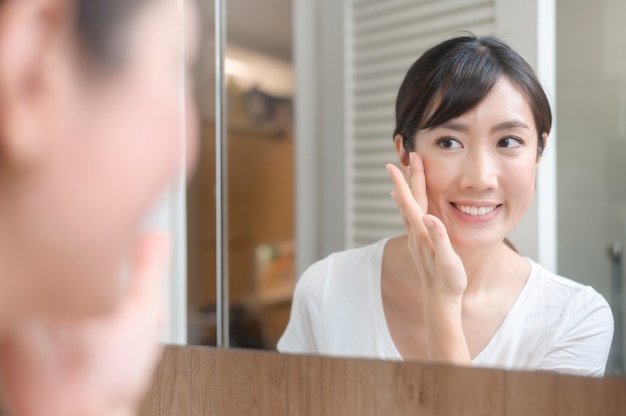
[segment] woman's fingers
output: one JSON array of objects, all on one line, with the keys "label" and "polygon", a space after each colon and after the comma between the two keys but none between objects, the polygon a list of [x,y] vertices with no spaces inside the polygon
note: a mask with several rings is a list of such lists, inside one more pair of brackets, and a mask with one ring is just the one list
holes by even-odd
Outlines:
[{"label": "woman's fingers", "polygon": [[406,182],[402,173],[399,168],[392,164],[386,166],[395,188],[395,199],[401,211],[401,213],[409,222],[414,227],[421,225],[421,217],[425,214],[413,196],[411,190]]},{"label": "woman's fingers", "polygon": [[445,264],[449,263],[457,257],[451,244],[444,224],[436,217],[432,215],[423,215],[422,221],[429,235],[435,255],[436,261]]},{"label": "woman's fingers", "polygon": [[412,151],[409,155],[410,162],[409,163],[409,179],[410,187],[413,197],[418,203],[424,214],[428,211],[428,205],[426,189],[424,165],[422,160],[418,153]]},{"label": "woman's fingers", "polygon": [[[405,227],[406,232],[409,233],[410,229],[410,224],[406,217],[402,212],[402,209],[401,211],[401,216],[403,223],[403,224]],[[396,203],[399,209],[401,209],[401,208],[397,199],[398,197],[396,192],[394,190],[391,194],[392,198]]]},{"label": "woman's fingers", "polygon": [[408,236],[409,249],[419,273],[420,278],[426,286],[436,294],[442,294],[449,298],[457,298],[463,294],[466,284],[466,278],[463,264],[453,248],[444,225],[437,217],[425,213],[423,209],[427,203],[419,204],[417,199],[426,200],[426,196],[423,167],[420,158],[416,155],[412,157],[410,175],[411,189],[407,183],[400,169],[393,165],[387,165],[387,169],[391,177],[395,190],[391,194],[399,208]]},{"label": "woman's fingers", "polygon": [[14,413],[22,415],[73,415],[112,414],[119,409],[135,409],[148,386],[161,351],[159,321],[163,315],[161,289],[169,255],[169,239],[165,233],[151,232],[138,237],[131,259],[129,284],[122,302],[113,310],[101,316],[88,319],[54,320],[39,317],[17,326],[19,330],[7,337],[0,347],[0,385]]},{"label": "woman's fingers", "polygon": [[434,256],[434,265],[441,275],[446,277],[439,282],[443,294],[454,297],[462,296],[467,284],[464,268],[461,260],[454,250],[451,243],[444,224],[436,217],[432,215],[425,215],[422,219],[424,225],[428,233]]}]

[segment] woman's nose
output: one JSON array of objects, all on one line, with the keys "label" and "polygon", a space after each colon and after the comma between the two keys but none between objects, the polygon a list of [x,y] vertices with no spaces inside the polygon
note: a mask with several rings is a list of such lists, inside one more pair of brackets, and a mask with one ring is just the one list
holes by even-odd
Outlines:
[{"label": "woman's nose", "polygon": [[494,156],[487,151],[479,150],[468,153],[461,171],[461,186],[464,188],[472,188],[478,190],[492,190],[498,188],[497,163]]}]

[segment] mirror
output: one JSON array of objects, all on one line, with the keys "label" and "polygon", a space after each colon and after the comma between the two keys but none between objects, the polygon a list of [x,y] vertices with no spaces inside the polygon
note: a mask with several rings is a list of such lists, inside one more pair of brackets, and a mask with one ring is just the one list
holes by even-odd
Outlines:
[{"label": "mirror", "polygon": [[[538,59],[534,45],[548,42],[524,23],[532,19],[526,6],[505,1],[488,3],[465,0],[442,3],[357,0],[316,4],[294,1],[293,23],[290,0],[241,1],[228,0],[229,78],[229,193],[231,317],[240,317],[252,335],[233,344],[244,347],[273,349],[288,320],[290,293],[297,278],[310,264],[332,252],[368,244],[404,231],[396,207],[388,196],[392,188],[383,166],[387,162],[398,162],[392,143],[394,101],[399,83],[411,63],[430,46],[461,31],[501,36],[536,67]],[[520,253],[535,259],[548,258],[547,268],[596,289],[612,305],[617,330],[606,374],[622,374],[624,350],[621,283],[624,274],[619,247],[626,244],[626,189],[621,182],[626,151],[626,60],[619,51],[624,50],[625,29],[615,20],[626,12],[621,2],[606,0],[594,3],[556,1],[556,96],[551,98],[556,104],[555,118],[558,122],[558,152],[547,146],[557,187],[550,207],[537,200],[511,238]],[[198,171],[188,193],[189,343],[210,345],[214,314],[215,285],[214,194],[213,68],[212,1],[200,1],[207,31],[202,48],[198,91],[202,110],[203,152]],[[553,228],[554,255],[546,257],[540,246],[547,244],[543,234]],[[292,37],[297,45],[305,45],[299,66],[291,57]],[[293,73],[298,71],[299,110],[293,108]],[[309,117],[298,117],[298,125],[293,125],[293,113],[309,109]],[[274,285],[281,288],[264,297],[263,289]],[[540,184],[550,175],[549,170],[540,170]],[[250,72],[257,78],[243,81]],[[245,61],[252,62],[253,69],[246,69]]]}]

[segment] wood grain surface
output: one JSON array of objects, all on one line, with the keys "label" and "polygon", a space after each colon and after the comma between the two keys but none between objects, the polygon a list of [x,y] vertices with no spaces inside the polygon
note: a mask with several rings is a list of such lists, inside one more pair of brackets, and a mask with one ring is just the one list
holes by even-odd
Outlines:
[{"label": "wood grain surface", "polygon": [[551,415],[626,415],[626,379],[618,378],[599,379],[561,375],[545,372],[528,372],[456,367],[444,365],[310,356],[282,355],[276,353],[191,347],[168,346],[156,374],[153,385],[142,407],[141,415],[209,415],[213,416],[260,415],[356,415],[363,416],[438,415]]}]

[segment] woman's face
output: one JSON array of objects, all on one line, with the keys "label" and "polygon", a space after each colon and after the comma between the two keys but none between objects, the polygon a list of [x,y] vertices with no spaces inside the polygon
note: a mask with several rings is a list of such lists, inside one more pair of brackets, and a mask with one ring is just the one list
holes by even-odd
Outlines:
[{"label": "woman's face", "polygon": [[534,192],[536,169],[538,164],[537,133],[532,113],[525,97],[506,77],[502,77],[488,96],[472,110],[439,126],[418,132],[415,140],[415,149],[423,159],[428,197],[428,212],[440,218],[446,227],[452,243],[457,248],[476,248],[492,246],[502,241],[522,219],[532,200]]},{"label": "woman's face", "polygon": [[[53,78],[51,91],[42,102],[47,107],[38,121],[46,128],[42,149],[32,159],[32,166],[12,180],[19,184],[10,198],[11,206],[4,209],[11,217],[11,235],[15,236],[11,251],[21,275],[42,297],[32,296],[43,310],[75,313],[96,312],[108,308],[118,299],[125,285],[119,276],[124,257],[132,245],[138,225],[166,187],[178,174],[181,160],[186,157],[189,165],[193,164],[195,149],[194,104],[188,98],[186,116],[181,111],[180,67],[182,58],[188,63],[193,59],[196,44],[195,11],[191,2],[186,3],[186,22],[182,21],[176,0],[152,0],[127,23],[130,30],[124,46],[127,58],[119,68],[95,74],[78,60],[65,59],[60,52],[58,63],[52,58]],[[183,36],[187,45],[186,52],[181,48]],[[183,127],[185,120],[188,128],[186,141]]]}]

